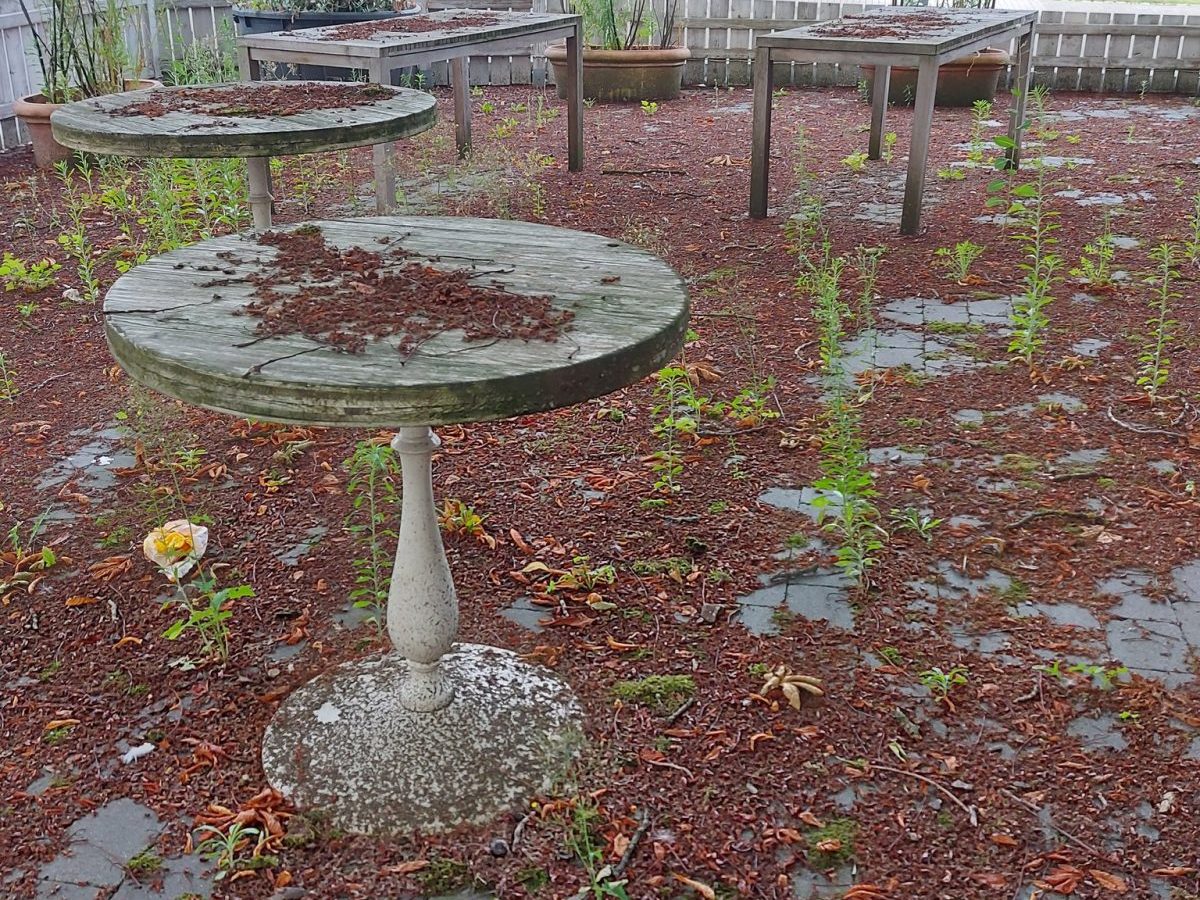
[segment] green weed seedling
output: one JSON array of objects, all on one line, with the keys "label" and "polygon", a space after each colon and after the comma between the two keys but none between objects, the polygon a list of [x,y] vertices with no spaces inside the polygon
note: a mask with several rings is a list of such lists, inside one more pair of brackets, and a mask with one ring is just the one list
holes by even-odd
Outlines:
[{"label": "green weed seedling", "polygon": [[942,523],[942,519],[933,517],[913,507],[908,507],[902,510],[894,509],[889,513],[889,517],[896,529],[914,531],[923,541],[932,542],[932,532]]},{"label": "green weed seedling", "polygon": [[989,191],[1009,190],[1007,201],[994,197],[988,200],[988,206],[1007,206],[1007,215],[1016,220],[1014,237],[1022,246],[1024,254],[1020,267],[1024,274],[1024,290],[1014,299],[1010,316],[1013,333],[1008,350],[1032,368],[1035,356],[1045,342],[1045,333],[1050,324],[1047,309],[1053,298],[1052,292],[1061,258],[1051,251],[1058,241],[1052,236],[1059,226],[1054,222],[1058,214],[1049,208],[1047,167],[1034,163],[1034,180],[1010,186],[1003,180],[990,183]]},{"label": "green weed seedling", "polygon": [[227,832],[223,832],[218,828],[208,825],[201,825],[197,833],[209,835],[197,844],[196,850],[204,860],[213,864],[216,869],[213,880],[220,881],[236,872],[256,868],[253,859],[264,859],[254,853],[260,833],[258,828],[245,826],[239,823],[233,823]]},{"label": "green weed seedling", "polygon": [[945,672],[939,667],[933,667],[918,674],[919,682],[933,693],[935,700],[942,702],[948,702],[950,693],[954,688],[967,684],[969,673],[964,666],[955,666]]},{"label": "green weed seedling", "polygon": [[856,151],[843,158],[842,162],[854,173],[860,173],[866,170],[868,158],[868,154],[864,151]]},{"label": "green weed seedling", "polygon": [[401,499],[399,465],[391,445],[364,441],[356,444],[354,452],[344,465],[349,473],[347,492],[351,499],[351,510],[344,525],[360,548],[360,554],[354,557],[351,564],[355,574],[355,587],[349,594],[355,608],[369,610],[371,619],[378,628],[382,627],[383,611],[387,602],[392,566],[392,550],[397,534],[391,523],[398,521],[399,504]]},{"label": "green weed seedling", "polygon": [[1104,232],[1084,247],[1078,266],[1071,269],[1069,274],[1081,280],[1087,285],[1098,288],[1106,287],[1112,285],[1112,263],[1115,256],[1115,246],[1114,237],[1108,227],[1107,215]]},{"label": "green weed seedling", "polygon": [[651,468],[656,476],[654,491],[668,495],[678,493],[682,488],[679,480],[683,472],[683,455],[680,445],[680,438],[696,434],[702,403],[696,395],[686,370],[676,366],[670,366],[658,371],[654,390],[655,404],[651,409],[656,421],[651,430],[662,442],[662,447],[653,454]]},{"label": "green weed seedling", "polygon": [[162,635],[169,640],[176,640],[192,630],[200,637],[203,652],[207,655],[214,655],[222,661],[228,660],[229,651],[229,629],[228,622],[232,617],[232,612],[227,606],[234,601],[255,596],[253,589],[245,584],[218,590],[212,578],[197,578],[192,586],[196,589],[196,596],[189,598],[184,587],[179,587],[181,599],[164,604],[164,608],[181,604],[187,613],[186,617],[176,621]]},{"label": "green weed seedling", "polygon": [[0,400],[13,404],[19,392],[17,380],[17,373],[11,365],[4,352],[0,350]]},{"label": "green weed seedling", "polygon": [[937,170],[937,175],[940,179],[954,181],[965,180],[966,174],[961,168],[949,166]]},{"label": "green weed seedling", "polygon": [[583,893],[576,897],[590,897],[594,900],[630,900],[626,889],[627,879],[614,878],[613,867],[605,863],[605,839],[596,833],[599,824],[600,812],[594,801],[586,801],[581,798],[575,803],[567,829],[566,846],[568,852],[576,858],[584,868],[587,876],[587,885]]},{"label": "green weed seedling", "polygon": [[640,107],[644,115],[648,116],[654,116],[659,111],[659,103],[642,99]]},{"label": "green weed seedling", "polygon": [[892,163],[894,156],[894,152],[897,141],[897,134],[894,132],[886,132],[883,137],[882,159],[888,163]]},{"label": "green weed seedling", "polygon": [[1177,257],[1174,245],[1165,242],[1152,249],[1150,256],[1157,265],[1155,272],[1146,280],[1152,289],[1151,307],[1153,314],[1147,325],[1147,334],[1143,339],[1143,345],[1138,357],[1139,365],[1136,382],[1145,392],[1152,402],[1158,399],[1169,378],[1170,364],[1167,352],[1179,323],[1169,317],[1172,302],[1181,296],[1171,289],[1179,273],[1173,268]]},{"label": "green weed seedling", "polygon": [[887,247],[858,245],[855,249],[854,263],[858,273],[860,285],[857,314],[860,328],[872,328],[874,319],[873,308],[877,298],[876,291],[879,266]]},{"label": "green weed seedling", "polygon": [[971,266],[983,255],[985,248],[968,240],[964,240],[951,247],[940,247],[935,252],[935,256],[941,259],[951,278],[957,282],[962,283],[966,281],[970,273]]},{"label": "green weed seedling", "polygon": [[1192,211],[1187,218],[1189,233],[1184,246],[1185,254],[1193,266],[1200,266],[1200,193],[1196,193],[1192,201]]},{"label": "green weed seedling", "polygon": [[0,278],[6,292],[19,291],[32,293],[47,289],[55,283],[54,273],[62,267],[50,258],[27,262],[5,250],[0,266]]},{"label": "green weed seedling", "polygon": [[984,163],[984,135],[985,123],[990,120],[992,109],[992,102],[985,100],[978,100],[973,104],[971,126],[968,142],[967,160],[977,165]]}]

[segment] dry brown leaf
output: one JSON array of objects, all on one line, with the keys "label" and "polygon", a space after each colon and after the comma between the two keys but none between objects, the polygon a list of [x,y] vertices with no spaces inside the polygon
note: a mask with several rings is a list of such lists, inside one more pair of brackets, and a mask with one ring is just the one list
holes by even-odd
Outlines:
[{"label": "dry brown leaf", "polygon": [[414,873],[423,870],[429,866],[429,861],[425,859],[417,859],[394,865],[381,867],[381,872],[385,874],[398,875],[405,875]]},{"label": "dry brown leaf", "polygon": [[1119,876],[1102,870],[1093,869],[1089,869],[1089,873],[1099,886],[1109,891],[1120,894],[1126,894],[1129,888],[1126,881]]},{"label": "dry brown leaf", "polygon": [[716,900],[716,894],[713,888],[703,883],[677,873],[672,873],[674,879],[680,883],[692,888],[706,900]]},{"label": "dry brown leaf", "polygon": [[54,719],[44,725],[44,730],[49,731],[60,728],[71,727],[80,723],[80,720],[72,718],[65,718],[61,719]]},{"label": "dry brown leaf", "polygon": [[1006,877],[997,873],[984,873],[973,873],[969,876],[972,880],[989,887],[997,889],[1002,889],[1006,887],[1007,881]]},{"label": "dry brown leaf", "polygon": [[991,841],[998,846],[1013,847],[1019,846],[1019,842],[1010,835],[1003,833],[993,833],[990,837]]},{"label": "dry brown leaf", "polygon": [[877,885],[869,883],[863,883],[851,887],[843,896],[843,900],[886,900],[887,896],[885,890],[881,887]]},{"label": "dry brown leaf", "polygon": [[108,582],[116,577],[129,571],[132,566],[132,560],[129,554],[111,556],[89,567],[89,573],[98,580]]},{"label": "dry brown leaf", "polygon": [[817,841],[815,848],[823,853],[830,854],[838,854],[843,848],[843,843],[840,839],[832,838]]},{"label": "dry brown leaf", "polygon": [[796,816],[803,822],[814,828],[819,829],[824,827],[824,823],[810,810],[805,810]]},{"label": "dry brown leaf", "polygon": [[1038,887],[1065,895],[1074,893],[1084,875],[1083,870],[1071,865],[1063,865],[1048,874],[1042,880],[1035,882]]},{"label": "dry brown leaf", "polygon": [[1153,870],[1151,874],[1164,877],[1180,877],[1196,873],[1200,870],[1194,867],[1180,866],[1172,866],[1168,867],[1164,867]]},{"label": "dry brown leaf", "polygon": [[99,602],[98,598],[86,596],[72,596],[67,599],[65,605],[68,607],[76,607],[94,604]]}]

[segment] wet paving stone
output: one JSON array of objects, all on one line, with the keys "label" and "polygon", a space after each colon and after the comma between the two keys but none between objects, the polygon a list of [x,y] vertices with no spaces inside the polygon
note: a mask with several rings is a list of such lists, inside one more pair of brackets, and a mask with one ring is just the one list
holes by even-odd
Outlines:
[{"label": "wet paving stone", "polygon": [[276,553],[275,558],[286,567],[295,567],[313,548],[317,546],[329,531],[328,527],[323,525],[315,525],[307,530],[299,542]]},{"label": "wet paving stone", "polygon": [[212,879],[203,874],[200,861],[192,856],[164,859],[159,871],[142,883],[130,875],[127,868],[128,862],[153,846],[165,828],[153,811],[125,797],[111,802],[73,823],[67,830],[67,848],[40,869],[37,893],[38,898],[86,898],[92,900],[101,897],[124,900],[155,897],[177,897],[190,894],[204,899],[211,896]]},{"label": "wet paving stone", "polygon": [[522,596],[500,612],[502,617],[533,633],[540,633],[545,629],[538,623],[548,615],[546,608],[537,606],[532,602],[531,598]]},{"label": "wet paving stone", "polygon": [[936,330],[942,325],[943,333],[967,335],[989,329],[1006,330],[1013,303],[1007,297],[975,299],[952,303],[937,299],[910,297],[890,301],[881,308],[879,315],[902,326],[923,326]]},{"label": "wet paving stone", "polygon": [[1176,687],[1194,680],[1192,662],[1200,645],[1200,560],[1179,567],[1172,572],[1172,582],[1176,593],[1165,599],[1152,598],[1147,592],[1154,579],[1146,572],[1128,571],[1100,582],[1097,587],[1099,593],[1115,597],[1118,602],[1108,611],[1112,617],[1106,627],[1108,646],[1112,658],[1119,660],[1132,672],[1161,681],[1169,687]]},{"label": "wet paving stone", "polygon": [[837,570],[816,568],[809,570],[778,573],[773,576],[759,576],[765,587],[738,599],[738,619],[755,636],[772,636],[780,634],[790,618],[794,616],[811,621],[823,621],[833,627],[849,630],[854,626],[855,611],[849,600],[850,579]]},{"label": "wet paving stone", "polygon": [[1080,717],[1071,721],[1066,730],[1068,735],[1079,738],[1084,751],[1093,752],[1105,750],[1123,751],[1128,747],[1128,743],[1122,734],[1116,717],[1110,714]]},{"label": "wet paving stone", "polygon": [[1075,342],[1070,348],[1070,354],[1087,358],[1095,358],[1099,356],[1101,352],[1111,346],[1111,342],[1099,339],[1090,338],[1086,338]]}]

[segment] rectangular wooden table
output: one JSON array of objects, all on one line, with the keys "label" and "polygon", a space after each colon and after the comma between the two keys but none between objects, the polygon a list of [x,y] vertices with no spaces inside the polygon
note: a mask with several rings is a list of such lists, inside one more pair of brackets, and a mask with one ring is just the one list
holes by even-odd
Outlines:
[{"label": "rectangular wooden table", "polygon": [[[568,166],[571,171],[583,170],[582,21],[580,15],[551,13],[461,9],[449,9],[419,16],[423,20],[445,21],[446,29],[408,32],[382,30],[362,38],[330,38],[330,34],[344,25],[238,37],[241,78],[259,81],[265,61],[364,70],[372,83],[390,84],[395,70],[449,60],[455,111],[457,145],[461,154],[469,150],[471,139],[471,105],[468,63],[471,56],[504,55],[527,49],[532,44],[565,37],[567,50]],[[384,214],[394,205],[395,185],[390,143],[375,145],[375,167],[377,207]],[[456,26],[455,20],[487,16],[493,24]],[[373,24],[384,25],[398,20],[381,20]]]},{"label": "rectangular wooden table", "polygon": [[912,132],[900,232],[907,235],[918,233],[939,65],[1001,41],[1017,36],[1017,52],[1013,62],[1015,73],[1015,100],[1010,111],[1009,135],[1014,145],[1006,151],[1009,167],[1019,167],[1020,147],[1031,68],[1031,48],[1036,12],[940,8],[886,7],[832,21],[780,31],[756,38],[753,78],[754,91],[750,215],[756,219],[766,217],[774,63],[792,61],[871,65],[875,67],[868,158],[880,159],[891,66],[916,67],[918,74]]}]

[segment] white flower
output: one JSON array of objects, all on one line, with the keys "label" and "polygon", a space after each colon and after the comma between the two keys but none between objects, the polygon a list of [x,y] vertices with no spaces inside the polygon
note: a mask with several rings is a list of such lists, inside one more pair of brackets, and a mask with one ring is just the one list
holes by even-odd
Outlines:
[{"label": "white flower", "polygon": [[208,538],[208,528],[190,523],[186,518],[169,522],[151,532],[143,541],[143,550],[147,559],[157,565],[169,582],[176,583],[195,566],[206,550]]}]

